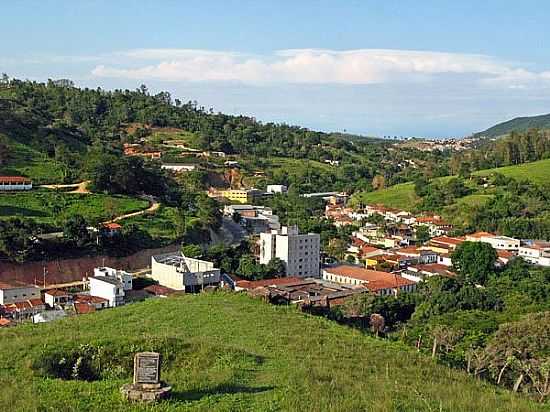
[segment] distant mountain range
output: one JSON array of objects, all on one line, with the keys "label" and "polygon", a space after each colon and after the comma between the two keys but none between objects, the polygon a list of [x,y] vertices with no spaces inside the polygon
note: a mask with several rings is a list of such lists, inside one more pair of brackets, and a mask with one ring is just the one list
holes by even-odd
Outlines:
[{"label": "distant mountain range", "polygon": [[498,124],[484,131],[475,134],[476,137],[485,137],[492,138],[506,135],[514,131],[520,132],[521,131],[525,131],[532,128],[543,129],[550,128],[550,114],[546,114],[544,115],[526,117],[518,117]]}]

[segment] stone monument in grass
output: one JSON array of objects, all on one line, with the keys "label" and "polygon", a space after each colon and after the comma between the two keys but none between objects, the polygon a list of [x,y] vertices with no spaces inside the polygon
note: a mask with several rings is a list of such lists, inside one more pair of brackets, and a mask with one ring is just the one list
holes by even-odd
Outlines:
[{"label": "stone monument in grass", "polygon": [[159,400],[169,398],[171,391],[171,387],[160,381],[160,365],[161,361],[160,354],[155,352],[141,352],[134,355],[134,374],[133,383],[124,385],[121,389],[122,394],[127,400],[132,401],[153,402]]}]

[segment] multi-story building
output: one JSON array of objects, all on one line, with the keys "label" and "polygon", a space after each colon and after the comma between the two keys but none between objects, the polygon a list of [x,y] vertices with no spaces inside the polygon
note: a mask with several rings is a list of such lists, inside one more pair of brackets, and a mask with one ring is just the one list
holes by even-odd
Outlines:
[{"label": "multi-story building", "polygon": [[115,277],[107,276],[95,276],[89,278],[90,296],[106,299],[109,307],[116,307],[124,304],[124,297],[125,295],[123,285],[121,281]]},{"label": "multi-story building", "polygon": [[108,267],[99,267],[94,269],[94,277],[110,277],[118,279],[121,283],[124,291],[132,290],[133,284],[133,278],[131,274],[127,272]]},{"label": "multi-story building", "polygon": [[221,196],[233,202],[242,203],[242,204],[253,203],[258,200],[262,198],[265,194],[261,191],[257,189],[228,189],[230,190],[225,190],[221,192]]},{"label": "multi-story building", "polygon": [[196,292],[207,286],[215,286],[220,284],[220,269],[214,267],[213,263],[207,261],[185,257],[183,254],[167,254],[152,256],[152,270],[151,277],[161,285],[179,291],[192,292]]},{"label": "multi-story building", "polygon": [[248,229],[252,233],[259,233],[274,229],[279,229],[280,227],[279,219],[277,215],[273,214],[272,209],[264,206],[244,205],[239,204],[237,205],[231,205],[225,206],[223,212],[225,216],[233,217],[236,213],[239,216],[241,225]]},{"label": "multi-story building", "polygon": [[287,276],[311,277],[319,277],[320,249],[320,235],[312,233],[304,234],[299,234],[297,227],[288,227],[284,226],[279,230],[273,230],[268,233],[260,233],[260,255],[259,262],[262,264],[267,264],[274,258],[279,258],[285,263]]}]

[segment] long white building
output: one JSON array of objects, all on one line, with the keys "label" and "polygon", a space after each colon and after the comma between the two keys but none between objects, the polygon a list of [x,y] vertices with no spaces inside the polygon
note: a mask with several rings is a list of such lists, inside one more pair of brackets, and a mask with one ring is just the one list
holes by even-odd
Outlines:
[{"label": "long white building", "polygon": [[285,227],[266,233],[260,233],[260,257],[259,262],[262,264],[267,264],[274,258],[279,258],[285,263],[287,276],[311,277],[319,277],[320,253],[320,235],[315,233],[299,234],[297,227]]}]

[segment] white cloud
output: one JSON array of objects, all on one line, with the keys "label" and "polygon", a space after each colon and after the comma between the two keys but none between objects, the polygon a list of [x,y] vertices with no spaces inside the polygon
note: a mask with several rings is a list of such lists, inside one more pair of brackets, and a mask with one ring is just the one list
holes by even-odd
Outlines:
[{"label": "white cloud", "polygon": [[527,87],[542,83],[550,86],[550,71],[536,73],[509,62],[485,55],[403,50],[365,49],[342,51],[319,49],[298,49],[280,50],[268,55],[254,55],[232,52],[185,49],[136,49],[115,54],[108,63],[97,65],[91,73],[95,76],[146,80],[183,81],[235,81],[253,84],[278,83],[327,84],[366,84],[425,80],[444,75],[470,75],[485,86]]}]

